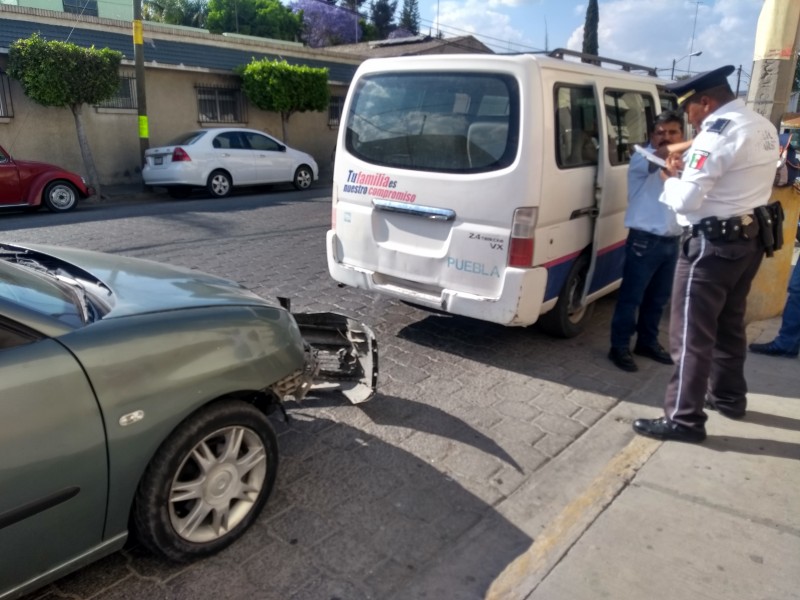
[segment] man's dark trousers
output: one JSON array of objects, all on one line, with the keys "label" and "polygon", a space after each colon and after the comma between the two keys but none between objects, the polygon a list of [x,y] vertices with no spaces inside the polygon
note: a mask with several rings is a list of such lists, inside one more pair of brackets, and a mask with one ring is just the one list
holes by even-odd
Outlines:
[{"label": "man's dark trousers", "polygon": [[679,249],[679,238],[661,236],[635,229],[630,229],[626,243],[623,276],[611,325],[611,346],[615,348],[628,348],[633,334],[637,332],[637,346],[653,347],[658,344],[659,324],[666,304],[670,297]]},{"label": "man's dark trousers", "polygon": [[703,410],[705,397],[736,410],[745,410],[747,387],[744,375],[744,364],[747,344],[744,320],[747,296],[764,254],[763,246],[754,234],[753,239],[730,241],[718,240],[710,241],[703,237],[686,237],[682,243],[673,286],[670,321],[670,351],[676,366],[665,395],[665,416],[680,425],[702,429],[707,418]]}]

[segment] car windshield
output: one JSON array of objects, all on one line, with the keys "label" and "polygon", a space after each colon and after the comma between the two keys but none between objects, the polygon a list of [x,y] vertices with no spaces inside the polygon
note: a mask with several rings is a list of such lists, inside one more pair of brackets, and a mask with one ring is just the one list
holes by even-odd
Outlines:
[{"label": "car windshield", "polygon": [[208,132],[200,130],[201,131],[194,131],[182,134],[171,141],[167,144],[169,146],[190,145],[196,142],[204,136]]},{"label": "car windshield", "polygon": [[70,290],[69,286],[25,268],[0,260],[0,297],[29,309],[56,319],[70,326],[77,327],[84,325],[84,312],[75,293]]}]

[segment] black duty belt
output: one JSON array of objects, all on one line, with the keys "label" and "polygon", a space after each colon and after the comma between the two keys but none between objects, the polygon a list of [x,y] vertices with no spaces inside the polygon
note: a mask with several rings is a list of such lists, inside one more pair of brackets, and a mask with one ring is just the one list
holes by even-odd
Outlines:
[{"label": "black duty belt", "polygon": [[702,236],[710,241],[720,240],[727,241],[734,241],[742,239],[751,239],[755,238],[758,232],[758,223],[753,215],[749,214],[743,216],[720,219],[716,217],[708,217],[703,219],[697,224],[691,226],[691,234],[694,238]]}]

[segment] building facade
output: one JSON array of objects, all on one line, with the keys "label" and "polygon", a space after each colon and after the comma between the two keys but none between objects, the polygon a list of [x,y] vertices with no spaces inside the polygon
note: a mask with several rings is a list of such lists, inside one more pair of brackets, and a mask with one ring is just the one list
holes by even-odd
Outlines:
[{"label": "building facade", "polygon": [[[295,43],[236,35],[214,35],[203,30],[144,22],[144,42],[145,84],[150,146],[164,145],[182,133],[201,127],[240,126],[262,130],[282,139],[281,116],[250,105],[241,89],[241,80],[233,71],[254,59],[285,60],[289,63],[328,69],[331,103],[329,111],[297,113],[289,119],[286,142],[313,155],[323,169],[329,166],[336,139],[341,102],[361,57],[339,56]],[[19,84],[5,74],[9,45],[36,32],[47,40],[69,41],[80,46],[115,49],[123,53],[120,87],[116,96],[101,105],[84,107],[83,116],[101,184],[132,183],[142,181],[132,22],[0,3],[0,143],[15,157],[55,163],[80,173],[85,172],[79,149],[74,119],[70,108],[44,107],[27,98]]]}]

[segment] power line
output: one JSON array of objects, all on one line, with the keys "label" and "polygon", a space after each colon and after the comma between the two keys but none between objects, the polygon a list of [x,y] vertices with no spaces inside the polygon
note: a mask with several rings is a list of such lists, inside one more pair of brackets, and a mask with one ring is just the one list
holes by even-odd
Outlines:
[{"label": "power line", "polygon": [[[543,49],[516,42],[487,35],[449,25],[439,25],[438,29],[445,30],[445,33],[454,33],[456,35],[469,35],[505,45],[513,45],[519,47],[523,51],[527,51],[540,52],[544,51]],[[425,24],[431,31],[436,22],[424,19],[420,19],[421,28]]]}]

